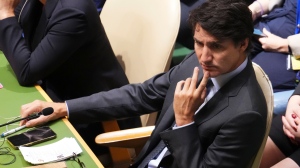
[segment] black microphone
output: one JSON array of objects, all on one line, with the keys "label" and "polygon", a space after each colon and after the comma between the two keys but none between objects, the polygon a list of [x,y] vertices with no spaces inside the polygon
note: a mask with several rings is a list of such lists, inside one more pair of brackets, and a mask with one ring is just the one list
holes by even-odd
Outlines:
[{"label": "black microphone", "polygon": [[4,124],[0,125],[0,127],[7,125],[23,120],[29,120],[37,118],[41,115],[47,116],[48,115],[52,114],[54,110],[52,107],[48,107],[42,110],[42,111],[28,116],[20,119],[14,120],[10,122],[8,122]]}]

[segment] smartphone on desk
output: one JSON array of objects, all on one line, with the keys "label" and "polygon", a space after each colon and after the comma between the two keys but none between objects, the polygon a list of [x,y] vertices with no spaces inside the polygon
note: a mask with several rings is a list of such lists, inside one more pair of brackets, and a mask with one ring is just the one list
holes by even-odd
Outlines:
[{"label": "smartphone on desk", "polygon": [[26,132],[19,134],[7,137],[7,140],[10,145],[15,149],[18,149],[19,146],[29,146],[46,141],[52,139],[56,138],[56,133],[48,126],[45,126],[41,127],[35,128]]}]

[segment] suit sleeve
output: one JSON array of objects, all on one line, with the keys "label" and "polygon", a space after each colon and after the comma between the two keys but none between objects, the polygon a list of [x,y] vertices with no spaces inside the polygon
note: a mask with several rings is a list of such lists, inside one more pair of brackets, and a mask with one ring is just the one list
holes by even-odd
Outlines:
[{"label": "suit sleeve", "polygon": [[[77,49],[85,43],[85,38],[87,31],[86,25],[87,20],[85,14],[78,10],[65,8],[52,15],[52,19],[48,23],[46,32],[44,37],[34,50],[31,52],[22,35],[23,31],[18,22],[16,17],[11,17],[0,21],[0,47],[2,50],[17,77],[18,81],[21,85],[30,85],[34,84],[39,80],[43,79],[49,75],[70,58]],[[38,33],[44,33],[43,31]]]},{"label": "suit sleeve", "polygon": [[85,97],[70,100],[66,101],[69,111],[69,120],[73,122],[81,122],[85,123],[88,122],[103,121],[115,119],[118,119],[148,114],[152,112],[159,111],[162,109],[164,101],[170,85],[171,76],[174,75],[174,71],[176,71],[176,68],[174,68],[165,73],[159,74],[142,83],[132,84],[127,85],[120,88],[98,93]]},{"label": "suit sleeve", "polygon": [[161,136],[173,157],[178,167],[200,168],[211,167],[218,167],[227,168],[238,167],[236,168],[245,167],[249,167],[249,161],[253,160],[256,153],[262,141],[265,130],[265,126],[261,115],[255,112],[242,112],[235,116],[234,116],[222,126],[216,134],[218,135],[215,138],[203,135],[207,140],[212,138],[212,144],[208,145],[207,151],[203,145],[206,145],[202,142],[201,142],[197,124],[194,124],[180,129],[170,130],[161,133]]}]

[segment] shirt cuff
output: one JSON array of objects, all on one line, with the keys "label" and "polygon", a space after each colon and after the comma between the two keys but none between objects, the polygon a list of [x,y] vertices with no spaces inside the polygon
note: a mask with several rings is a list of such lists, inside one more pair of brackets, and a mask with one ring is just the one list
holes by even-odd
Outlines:
[{"label": "shirt cuff", "polygon": [[178,129],[189,126],[195,123],[193,122],[195,121],[191,122],[191,123],[180,126],[178,126],[175,124],[172,129],[174,129],[172,130]]},{"label": "shirt cuff", "polygon": [[68,105],[66,100],[65,102],[67,110],[67,116],[69,119],[69,110]]}]

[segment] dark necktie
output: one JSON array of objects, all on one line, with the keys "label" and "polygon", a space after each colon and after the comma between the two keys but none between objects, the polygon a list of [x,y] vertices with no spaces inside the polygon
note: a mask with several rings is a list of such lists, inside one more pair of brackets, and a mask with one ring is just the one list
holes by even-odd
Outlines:
[{"label": "dark necktie", "polygon": [[161,153],[162,150],[164,149],[165,145],[163,141],[161,139],[160,141],[156,147],[147,155],[138,167],[139,168],[145,168],[151,160]]},{"label": "dark necktie", "polygon": [[211,79],[209,79],[206,86],[207,90],[206,91],[206,101],[204,102],[207,102],[212,96],[213,98],[213,95],[214,93],[209,94],[214,86],[214,85]]},{"label": "dark necktie", "polygon": [[210,79],[209,78],[206,85],[207,91],[206,89],[207,95],[213,86],[214,86],[212,80]]}]

